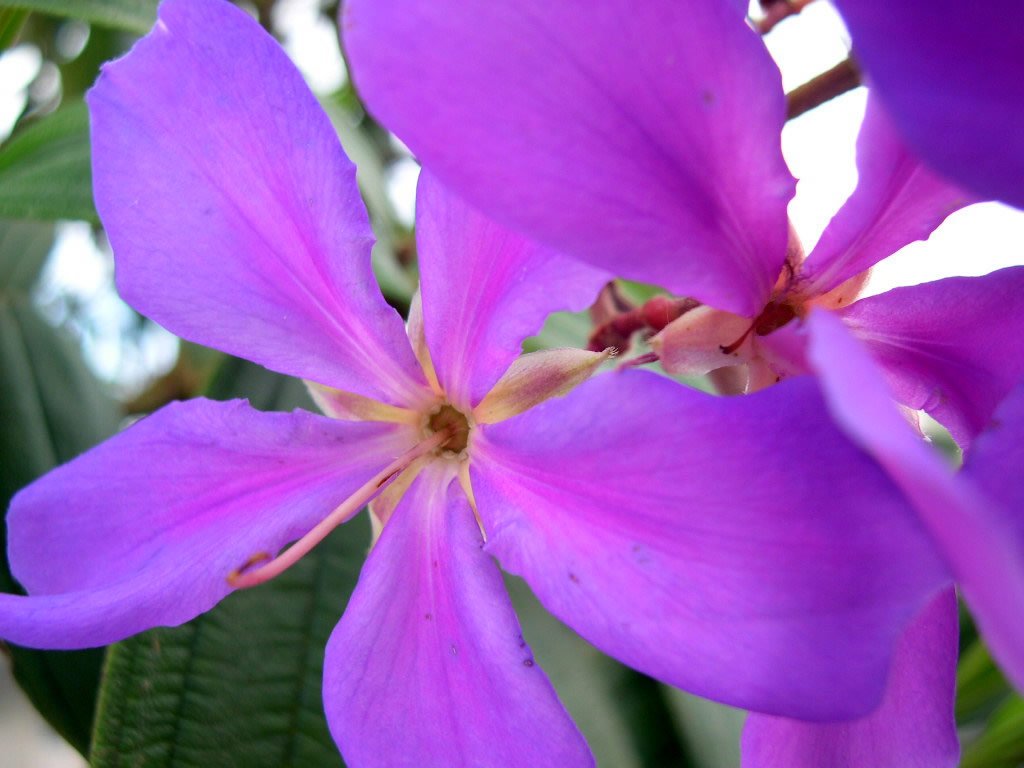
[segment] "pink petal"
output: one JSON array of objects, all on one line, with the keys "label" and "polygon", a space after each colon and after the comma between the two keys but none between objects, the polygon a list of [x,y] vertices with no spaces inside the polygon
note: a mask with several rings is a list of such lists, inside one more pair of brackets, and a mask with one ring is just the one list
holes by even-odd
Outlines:
[{"label": "pink petal", "polygon": [[898,643],[884,699],[876,711],[861,720],[831,724],[811,723],[751,713],[747,721],[743,736],[743,768],[955,768],[960,758],[954,712],[958,636],[956,596],[951,588],[937,596],[905,632]]},{"label": "pink petal", "polygon": [[[849,436],[878,461],[917,509],[918,515],[961,586],[990,648],[1017,685],[1024,688],[1024,593],[1024,540],[1016,506],[1005,506],[998,487],[1015,487],[1023,479],[1016,465],[1000,465],[997,473],[1006,473],[998,486],[991,477],[983,486],[967,475],[955,476],[944,460],[911,430],[893,402],[880,369],[839,318],[826,311],[813,311],[806,322],[810,332],[809,358],[820,379],[834,419]],[[998,448],[989,454],[1013,449],[1024,428],[1024,391],[1017,389],[1011,396],[1005,418],[997,411],[996,422],[1005,421],[1005,429],[991,440]]]},{"label": "pink petal", "polygon": [[497,567],[485,553],[479,529],[451,468],[437,462],[424,470],[391,518],[370,555],[344,616],[329,640],[325,661],[324,701],[332,733],[349,765],[467,768],[486,765],[529,768],[593,766],[589,751],[524,641]]},{"label": "pink petal", "polygon": [[726,310],[751,316],[760,310],[782,268],[787,244],[786,206],[795,184],[781,157],[780,136],[785,110],[779,74],[761,41],[737,12],[736,1],[606,0],[600,3],[480,2],[473,0],[350,0],[344,4],[341,23],[357,86],[371,108],[444,183],[496,220],[617,275],[652,282]]},{"label": "pink petal", "polygon": [[987,426],[997,405],[1024,376],[1024,356],[1020,352],[1024,329],[1024,307],[1019,300],[1024,293],[1024,268],[1014,267],[976,278],[952,278],[895,290],[859,301],[838,313],[845,323],[866,345],[882,368],[897,400],[910,408],[924,410],[948,428],[962,448]]},{"label": "pink petal", "polygon": [[653,374],[636,371],[598,376],[561,400],[552,400],[507,422],[478,428],[471,467],[473,490],[492,551],[505,569],[523,576],[549,610],[602,650],[663,681],[729,704],[810,719],[853,717],[869,711],[881,697],[892,647],[903,626],[947,576],[906,506],[884,475],[831,425],[811,378],[803,377],[743,398],[714,398]]},{"label": "pink petal", "polygon": [[941,173],[984,196],[997,198],[1024,208],[1024,107],[1024,79],[1021,75],[1021,52],[1024,48],[1024,8],[1018,0],[991,0],[966,4],[957,0],[903,0],[897,4],[882,0],[836,0],[851,33],[856,54],[908,144]]},{"label": "pink petal", "polygon": [[397,426],[335,421],[299,411],[290,414],[257,412],[241,401],[224,403],[196,400],[169,405],[92,450],[41,478],[15,496],[8,514],[10,563],[14,574],[32,596],[0,595],[0,637],[18,644],[50,648],[71,648],[106,644],[155,626],[177,625],[209,609],[231,591],[226,577],[257,553],[275,554],[287,543],[301,536],[408,445],[408,433]]},{"label": "pink petal", "polygon": [[426,340],[441,384],[451,402],[468,409],[478,404],[521,352],[523,339],[539,332],[548,314],[562,310],[582,311],[593,302],[610,275],[527,240],[491,221],[444,188],[436,179],[425,172],[420,177],[417,202],[417,239],[420,258],[422,303]]},{"label": "pink petal", "polygon": [[275,370],[394,403],[402,402],[422,379],[397,313],[384,302],[370,270],[371,229],[355,180],[355,168],[345,156],[329,120],[283,51],[247,14],[225,2],[165,1],[155,28],[123,58],[107,66],[89,96],[96,204],[114,249],[118,289],[133,306],[182,337],[254,360]]},{"label": "pink petal", "polygon": [[857,145],[858,185],[854,192],[828,225],[806,262],[804,273],[809,285],[805,290],[818,294],[828,291],[913,242],[926,239],[951,213],[978,200],[942,179],[923,164],[903,143],[877,97],[873,93],[869,98]]}]

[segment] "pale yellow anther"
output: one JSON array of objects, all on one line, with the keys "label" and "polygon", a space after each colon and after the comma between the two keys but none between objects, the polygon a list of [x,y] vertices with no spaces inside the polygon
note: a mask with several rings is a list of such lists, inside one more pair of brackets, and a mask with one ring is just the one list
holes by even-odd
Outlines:
[{"label": "pale yellow anther", "polygon": [[430,354],[425,337],[421,296],[420,290],[418,288],[411,300],[407,323],[407,333],[415,355],[433,392],[438,395],[443,394]]},{"label": "pale yellow anther", "polygon": [[419,417],[415,411],[387,404],[371,398],[325,386],[314,382],[305,381],[307,388],[314,401],[324,414],[340,420],[369,421],[378,421],[416,425]]},{"label": "pale yellow anther", "polygon": [[496,423],[517,415],[552,397],[564,395],[591,376],[601,364],[611,356],[612,349],[599,352],[577,349],[551,349],[524,355],[517,359],[473,411],[475,422],[483,424]]}]

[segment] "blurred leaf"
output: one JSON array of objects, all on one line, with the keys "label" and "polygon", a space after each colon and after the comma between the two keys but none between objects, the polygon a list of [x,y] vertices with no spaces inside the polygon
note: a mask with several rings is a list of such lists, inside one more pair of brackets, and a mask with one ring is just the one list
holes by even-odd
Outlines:
[{"label": "blurred leaf", "polygon": [[298,408],[316,412],[316,407],[301,380],[280,375],[247,360],[226,355],[207,387],[206,396],[214,399],[223,400],[241,397],[247,398],[253,407],[262,410],[291,410]]},{"label": "blurred leaf", "polygon": [[0,52],[1,52],[12,46],[17,39],[24,23],[28,16],[28,12],[23,10],[19,10],[0,7]]},{"label": "blurred leaf", "polygon": [[0,221],[0,295],[26,295],[34,284],[40,273],[53,244],[54,238],[54,229],[53,224],[29,221]]},{"label": "blurred leaf", "polygon": [[561,348],[586,348],[592,327],[590,317],[587,312],[570,313],[566,312],[557,312],[548,317],[540,333],[523,341],[523,348],[526,353],[544,349]]},{"label": "blurred leaf", "polygon": [[357,179],[369,212],[377,240],[372,253],[374,271],[383,293],[406,314],[411,297],[418,283],[409,270],[403,268],[398,257],[398,246],[396,238],[399,228],[393,207],[387,193],[387,182],[384,163],[374,144],[363,132],[360,124],[350,111],[336,100],[322,100],[322,105],[332,121],[345,151],[357,168]]},{"label": "blurred leaf", "polygon": [[144,34],[151,28],[155,20],[158,0],[0,0],[0,7],[23,9],[47,14],[77,18],[104,26],[112,26]]},{"label": "blurred leaf", "polygon": [[102,64],[118,57],[125,51],[134,38],[117,29],[92,27],[89,31],[88,39],[84,49],[73,59],[59,64],[61,83],[62,97],[65,103],[81,101],[86,90],[92,86],[98,77]]},{"label": "blurred leaf", "polygon": [[1005,701],[1012,692],[1012,688],[994,662],[989,652],[982,642],[976,640],[960,655],[957,672],[956,695],[956,720],[961,724],[989,714]]},{"label": "blurred leaf", "polygon": [[[182,627],[154,630],[112,646],[104,680],[91,760],[93,768],[137,765],[171,767],[261,768],[338,766],[342,764],[327,728],[321,698],[323,648],[356,583],[370,541],[369,522],[362,516],[338,529],[300,563],[270,583],[231,595],[213,610]],[[259,409],[287,409],[301,405],[312,407],[302,382],[276,374],[247,361],[227,357],[211,383],[207,394],[217,398],[246,397]]]},{"label": "blurred leaf", "polygon": [[535,656],[554,685],[563,703],[584,735],[600,766],[611,768],[682,768],[695,765],[684,751],[660,684],[604,655],[547,612],[522,580],[511,576],[505,580],[522,625],[524,636],[530,644]]},{"label": "blurred leaf", "polygon": [[655,285],[620,279],[616,281],[619,291],[623,298],[635,305],[639,306],[645,303],[656,295],[661,295],[666,293],[664,289]]},{"label": "blurred leaf", "polygon": [[695,696],[666,686],[665,690],[674,716],[674,720],[690,752],[695,758],[695,765],[722,768],[738,767],[740,763],[740,739],[746,712]]},{"label": "blurred leaf", "polygon": [[965,748],[960,768],[1008,768],[1024,764],[1024,700],[1015,695],[993,714],[980,736]]},{"label": "blurred leaf", "polygon": [[97,217],[92,200],[88,116],[85,102],[76,102],[40,119],[19,132],[0,148],[0,216],[37,219],[81,219],[96,221]]},{"label": "blurred leaf", "polygon": [[[114,432],[119,421],[117,409],[82,363],[76,348],[36,314],[25,298],[0,297],[0,482],[0,496],[5,510],[15,492],[54,466],[67,461]],[[74,746],[85,755],[88,749],[103,649],[71,652],[43,652],[10,646],[14,676],[39,712]],[[6,592],[21,592],[4,560],[0,569],[0,588]],[[6,553],[6,526],[0,526],[0,552]]]}]

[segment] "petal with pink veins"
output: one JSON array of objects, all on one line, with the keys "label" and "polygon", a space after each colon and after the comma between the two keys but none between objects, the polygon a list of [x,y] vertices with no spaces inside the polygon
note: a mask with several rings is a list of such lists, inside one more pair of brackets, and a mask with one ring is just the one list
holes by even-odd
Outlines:
[{"label": "petal with pink veins", "polygon": [[400,768],[472,768],[486,765],[528,768],[593,767],[591,754],[524,640],[496,563],[485,553],[479,527],[450,467],[437,462],[425,468],[387,523],[362,572],[358,585],[328,645],[325,659],[324,700],[331,731],[346,761],[352,765],[385,765]]},{"label": "petal with pink veins", "polygon": [[467,0],[347,0],[340,21],[356,84],[372,112],[410,147],[427,168],[472,204],[506,225],[616,275],[657,284],[725,310],[752,316],[760,310],[781,270],[787,251],[787,204],[796,186],[782,159],[780,137],[786,114],[780,75],[758,35],[747,24],[733,0],[681,3],[676,0],[606,0],[602,2],[525,0],[513,3]]},{"label": "petal with pink veins", "polygon": [[371,230],[355,179],[355,168],[346,157],[329,120],[280,46],[248,14],[226,2],[164,1],[155,28],[123,58],[106,66],[89,96],[95,199],[114,252],[118,290],[135,308],[184,338],[254,360],[277,371],[400,405],[413,398],[422,379],[398,314],[384,302],[370,267]]},{"label": "petal with pink veins", "polygon": [[737,706],[810,719],[846,718],[862,715],[879,703],[894,641],[904,626],[948,576],[912,513],[883,472],[831,424],[812,378],[802,377],[743,398],[715,398],[651,373],[635,371],[600,375],[568,394],[502,423],[478,427],[471,462],[472,485],[491,551],[506,569],[525,578],[547,608],[603,651],[667,683]]},{"label": "petal with pink veins", "polygon": [[257,554],[274,555],[289,542],[301,537],[370,477],[409,447],[409,433],[398,426],[335,421],[307,413],[261,413],[243,403],[194,400],[171,404],[20,491],[13,499],[8,517],[10,568],[31,596],[0,595],[0,637],[20,645],[48,648],[74,648],[107,644],[152,627],[178,625],[211,608],[232,590],[226,578]]}]

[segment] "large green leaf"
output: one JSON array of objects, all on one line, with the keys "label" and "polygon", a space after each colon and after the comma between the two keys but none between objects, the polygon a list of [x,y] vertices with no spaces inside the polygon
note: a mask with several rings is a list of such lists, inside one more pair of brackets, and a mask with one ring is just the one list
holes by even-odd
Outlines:
[{"label": "large green leaf", "polygon": [[1024,765],[1024,700],[1015,694],[995,712],[989,719],[980,735],[965,747],[960,768],[1008,768]]},{"label": "large green leaf", "polygon": [[0,221],[0,295],[25,296],[36,281],[50,251],[54,240],[54,226],[49,223],[30,221]]},{"label": "large green leaf", "polygon": [[0,216],[36,219],[81,219],[95,221],[97,217],[92,199],[88,115],[84,102],[75,102],[37,121],[19,132],[0,148]]},{"label": "large green leaf", "polygon": [[14,44],[27,18],[28,14],[26,11],[0,7],[0,53]]},{"label": "large green leaf", "polygon": [[585,737],[600,765],[610,768],[679,768],[694,765],[683,746],[666,699],[658,683],[604,655],[547,612],[522,580],[509,576],[506,581],[526,638],[530,642],[534,655],[552,681],[562,701]]},{"label": "large green leaf", "polygon": [[141,33],[148,31],[155,21],[158,0],[0,0],[0,7],[4,7],[28,10],[47,14],[77,18],[104,26],[110,26]]},{"label": "large green leaf", "polygon": [[[117,409],[82,363],[75,347],[37,316],[25,297],[0,296],[0,499],[5,510],[13,493],[57,464],[68,460],[115,431],[119,419]],[[103,650],[64,653],[35,651],[11,646],[9,650],[15,678],[44,717],[82,753],[87,752]],[[0,565],[0,589],[6,592],[20,591],[4,560]],[[6,553],[6,526],[0,526],[0,552]]]},{"label": "large green leaf", "polygon": [[345,152],[357,167],[357,180],[371,218],[376,240],[372,254],[373,269],[384,294],[405,315],[417,283],[411,271],[403,267],[398,256],[400,229],[393,206],[387,192],[386,170],[380,153],[363,130],[360,116],[336,99],[323,99],[321,103],[333,123]]},{"label": "large green leaf", "polygon": [[958,724],[962,725],[985,718],[1005,702],[1012,692],[1012,688],[996,665],[988,650],[979,639],[974,639],[960,654],[957,671],[956,694],[956,717]]}]

